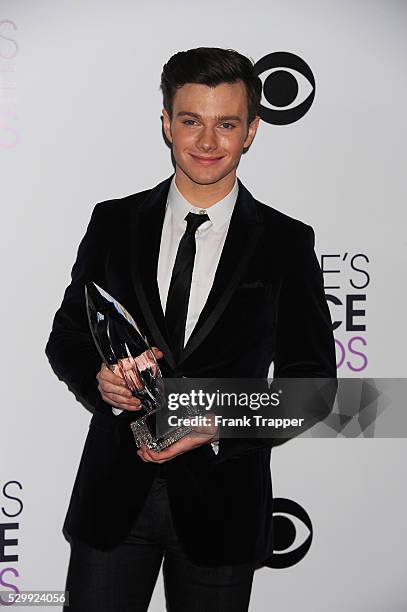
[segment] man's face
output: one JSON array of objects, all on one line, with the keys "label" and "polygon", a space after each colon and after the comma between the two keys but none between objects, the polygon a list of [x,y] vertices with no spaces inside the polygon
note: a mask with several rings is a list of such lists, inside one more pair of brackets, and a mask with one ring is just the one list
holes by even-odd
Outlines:
[{"label": "man's face", "polygon": [[199,84],[186,84],[176,91],[173,102],[173,114],[171,122],[167,112],[163,109],[163,126],[167,138],[172,144],[173,155],[177,166],[191,181],[202,185],[215,183],[223,179],[237,168],[243,149],[251,144],[256,132],[260,117],[255,118],[248,127],[247,122],[247,107],[246,90],[243,82],[239,81],[235,83],[222,83],[215,87]]}]

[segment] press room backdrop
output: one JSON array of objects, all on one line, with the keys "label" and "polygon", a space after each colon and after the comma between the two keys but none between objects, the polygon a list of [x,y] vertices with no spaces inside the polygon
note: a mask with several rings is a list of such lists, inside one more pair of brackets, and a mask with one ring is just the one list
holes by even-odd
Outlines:
[{"label": "press room backdrop", "polygon": [[[236,49],[253,58],[264,84],[262,121],[252,149],[242,159],[237,173],[256,198],[313,226],[335,328],[340,377],[405,377],[406,156],[406,2],[391,0],[348,1],[254,0],[250,2],[143,2],[95,0],[2,1],[0,5],[1,313],[1,395],[0,586],[5,590],[64,589],[69,550],[61,529],[91,416],[53,374],[43,352],[54,315],[70,277],[70,271],[95,202],[150,188],[172,173],[169,151],[162,140],[160,117],[162,102],[159,86],[162,65],[176,51],[199,46],[218,46]],[[405,468],[407,441],[402,438],[368,438],[364,432],[344,433],[325,439],[295,440],[272,452],[277,548],[272,565],[256,572],[251,607],[252,611],[399,612],[407,609],[406,569]],[[150,608],[153,612],[164,609],[161,577]]]}]

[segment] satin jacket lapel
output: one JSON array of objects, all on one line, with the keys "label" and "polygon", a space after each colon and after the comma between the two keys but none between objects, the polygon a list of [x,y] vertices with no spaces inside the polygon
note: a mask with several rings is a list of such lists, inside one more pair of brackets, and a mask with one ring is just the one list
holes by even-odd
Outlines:
[{"label": "satin jacket lapel", "polygon": [[164,315],[161,304],[157,279],[157,270],[159,251],[167,198],[173,174],[168,179],[158,184],[148,195],[146,199],[134,207],[131,221],[134,237],[132,253],[133,257],[130,263],[133,281],[139,303],[155,344],[164,352],[164,357],[171,368],[175,368],[175,360],[166,338]]},{"label": "satin jacket lapel", "polygon": [[231,219],[227,235],[213,283],[206,302],[192,333],[180,356],[180,364],[196,350],[204,339],[211,331],[226,307],[248,264],[251,255],[263,231],[263,227],[257,211],[257,205],[253,197],[238,178],[239,190],[238,195]]}]

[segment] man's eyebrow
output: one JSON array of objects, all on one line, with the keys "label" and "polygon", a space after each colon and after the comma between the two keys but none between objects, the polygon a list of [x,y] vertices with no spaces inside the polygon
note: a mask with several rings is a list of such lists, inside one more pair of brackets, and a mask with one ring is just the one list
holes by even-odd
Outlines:
[{"label": "man's eyebrow", "polygon": [[[219,115],[215,117],[217,121],[227,121],[231,120],[241,122],[241,117],[237,115]],[[190,116],[198,119],[202,119],[201,115],[188,111],[179,111],[175,117]]]}]

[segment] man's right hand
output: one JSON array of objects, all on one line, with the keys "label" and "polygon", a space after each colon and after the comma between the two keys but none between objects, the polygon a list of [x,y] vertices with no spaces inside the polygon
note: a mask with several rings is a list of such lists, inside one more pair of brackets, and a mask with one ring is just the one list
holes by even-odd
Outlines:
[{"label": "man's right hand", "polygon": [[[101,368],[96,376],[98,383],[98,388],[104,401],[110,405],[121,410],[136,411],[141,409],[141,404],[140,400],[134,397],[125,382],[123,377],[120,372],[118,366],[114,366],[117,373],[113,373],[103,362]],[[151,347],[157,360],[164,354],[156,347]]]}]

